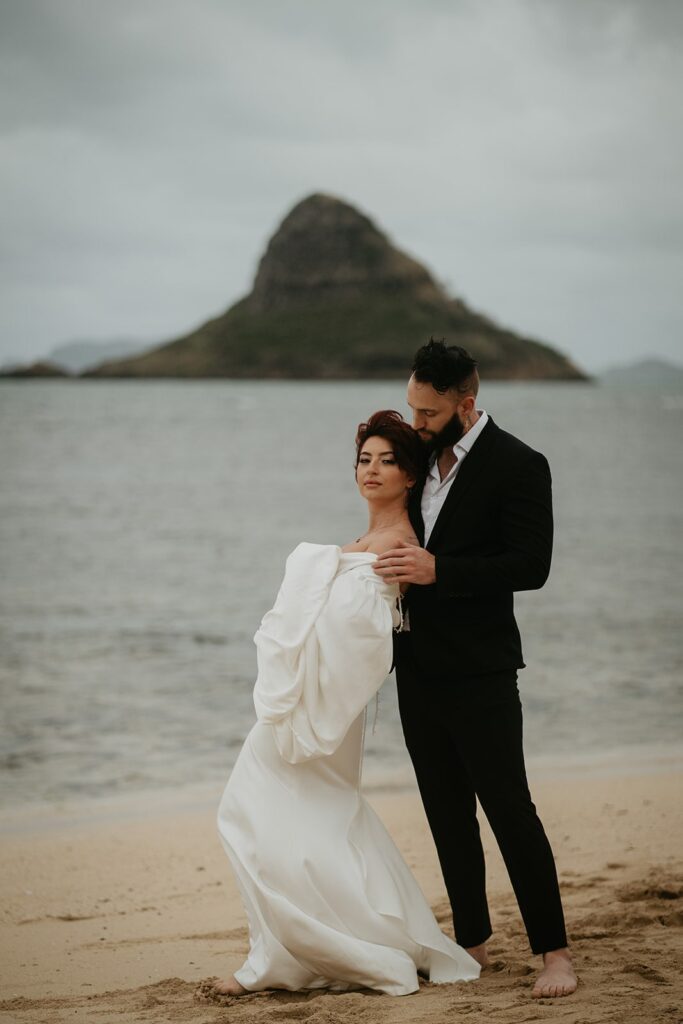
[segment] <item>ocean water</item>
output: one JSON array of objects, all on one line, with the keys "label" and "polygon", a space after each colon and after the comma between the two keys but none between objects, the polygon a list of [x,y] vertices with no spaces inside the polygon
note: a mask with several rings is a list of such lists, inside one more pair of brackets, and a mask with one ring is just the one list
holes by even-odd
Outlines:
[{"label": "ocean water", "polygon": [[[401,382],[7,381],[0,383],[0,796],[4,807],[166,789],[224,781],[254,717],[251,693],[255,674],[254,631],[273,601],[288,552],[301,540],[343,544],[366,529],[366,512],[353,480],[353,441],[357,423],[379,407],[407,411]],[[673,393],[621,391],[580,384],[487,384],[478,401],[496,421],[548,455],[554,479],[556,539],[551,579],[541,591],[516,596],[527,667],[520,675],[528,755],[569,756],[676,749],[681,737],[683,654],[683,396]],[[374,732],[370,707],[364,778],[371,784],[400,785],[410,777],[391,677],[383,687]]]}]

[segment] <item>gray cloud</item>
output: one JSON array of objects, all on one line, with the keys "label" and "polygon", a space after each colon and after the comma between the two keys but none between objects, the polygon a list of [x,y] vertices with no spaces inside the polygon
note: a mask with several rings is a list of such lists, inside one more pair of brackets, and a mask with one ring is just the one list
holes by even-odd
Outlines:
[{"label": "gray cloud", "polygon": [[62,339],[77,336],[172,336],[224,308],[246,290],[266,238],[294,201],[314,190],[333,191],[371,213],[396,242],[425,262],[455,292],[504,323],[554,342],[589,367],[646,353],[680,354],[682,312],[679,297],[683,219],[679,194],[683,146],[676,123],[681,92],[682,7],[679,3],[553,0],[493,0],[489,2],[324,2],[258,0],[250,5],[212,0],[120,0],[115,4],[85,0],[0,2],[0,186],[3,204],[0,358],[34,359]]}]

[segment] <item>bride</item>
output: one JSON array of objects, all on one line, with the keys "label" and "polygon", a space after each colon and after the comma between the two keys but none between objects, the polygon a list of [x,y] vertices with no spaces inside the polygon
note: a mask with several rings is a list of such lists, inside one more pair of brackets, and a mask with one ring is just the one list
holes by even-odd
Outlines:
[{"label": "bride", "polygon": [[248,917],[251,946],[246,960],[230,979],[213,983],[214,993],[236,995],[268,988],[349,990],[364,987],[399,996],[419,989],[418,973],[437,983],[478,978],[480,964],[441,931],[421,891],[383,825],[359,791],[366,707],[392,669],[392,627],[400,627],[399,586],[382,580],[372,569],[376,556],[402,541],[417,544],[406,509],[409,490],[423,471],[422,443],[396,411],[377,412],[359,427],[356,439],[356,482],[369,510],[369,530],[347,546],[301,543],[290,555],[274,607],[266,614],[256,635],[258,674],[253,695],[258,720],[245,740],[218,809],[218,833],[233,868]]}]

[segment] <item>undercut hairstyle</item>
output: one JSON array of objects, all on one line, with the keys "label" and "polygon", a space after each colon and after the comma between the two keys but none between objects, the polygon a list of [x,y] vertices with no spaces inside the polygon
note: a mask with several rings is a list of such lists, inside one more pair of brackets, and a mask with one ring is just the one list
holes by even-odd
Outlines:
[{"label": "undercut hairstyle", "polygon": [[418,435],[396,410],[384,410],[373,413],[367,421],[359,424],[356,436],[356,454],[355,467],[358,467],[360,456],[364,445],[369,438],[376,436],[386,439],[392,450],[397,463],[416,483],[422,480],[426,473],[427,465],[427,457],[424,445]]},{"label": "undercut hairstyle", "polygon": [[417,382],[430,384],[440,395],[452,389],[461,395],[477,395],[479,386],[478,363],[464,348],[455,345],[447,346],[443,338],[440,342],[430,337],[430,341],[416,352],[411,372]]}]

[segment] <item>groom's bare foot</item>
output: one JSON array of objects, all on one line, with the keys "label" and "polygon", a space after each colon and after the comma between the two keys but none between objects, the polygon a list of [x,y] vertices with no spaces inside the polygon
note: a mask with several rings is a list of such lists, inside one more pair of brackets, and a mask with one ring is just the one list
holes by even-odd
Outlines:
[{"label": "groom's bare foot", "polygon": [[548,952],[543,955],[544,967],[536,981],[532,994],[533,998],[544,998],[565,996],[571,994],[576,990],[578,982],[568,949],[564,948]]},{"label": "groom's bare foot", "polygon": [[248,990],[246,990],[232,975],[228,980],[213,982],[212,989],[220,995],[238,996],[246,994]]},{"label": "groom's bare foot", "polygon": [[489,966],[490,961],[489,960],[486,946],[486,942],[473,947],[466,948],[466,952],[470,954],[480,965],[483,969]]}]

